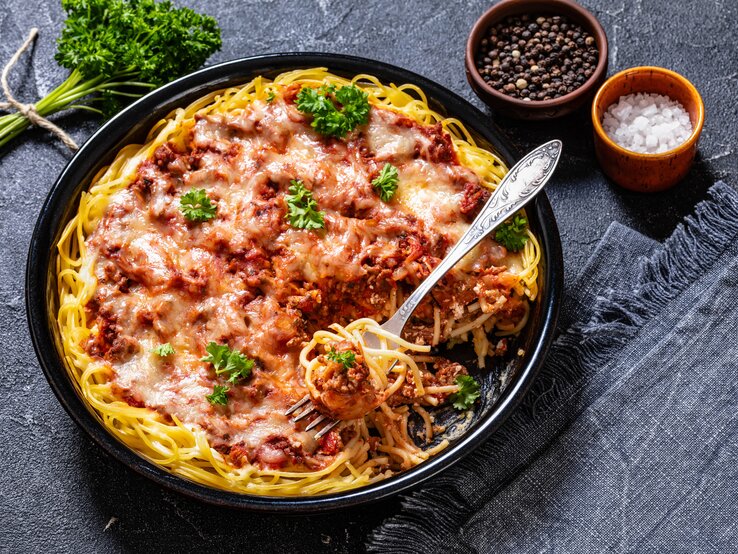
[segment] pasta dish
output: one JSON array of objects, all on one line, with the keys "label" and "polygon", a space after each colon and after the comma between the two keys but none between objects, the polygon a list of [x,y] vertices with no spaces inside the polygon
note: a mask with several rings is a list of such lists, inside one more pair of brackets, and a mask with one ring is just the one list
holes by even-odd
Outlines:
[{"label": "pasta dish", "polygon": [[[420,464],[448,445],[433,417],[438,406],[468,410],[481,391],[466,367],[443,356],[447,347],[471,341],[480,369],[510,348],[510,339],[524,327],[537,292],[539,245],[522,211],[467,255],[425,298],[400,338],[383,335],[377,325],[389,317],[459,239],[507,169],[494,154],[478,146],[460,122],[434,112],[418,86],[385,84],[369,74],[346,79],[317,68],[284,73],[271,80],[259,77],[244,85],[212,93],[174,112],[154,126],[143,145],[128,145],[92,181],[58,243],[58,318],[68,370],[85,402],[110,432],[138,454],[184,479],[235,492],[270,495],[319,495],[365,485]],[[319,412],[297,423],[284,412],[309,392]],[[342,423],[320,438],[305,428],[320,412]],[[370,349],[362,338],[367,331],[378,334],[382,347]],[[408,430],[412,418],[421,422],[418,433]]]}]

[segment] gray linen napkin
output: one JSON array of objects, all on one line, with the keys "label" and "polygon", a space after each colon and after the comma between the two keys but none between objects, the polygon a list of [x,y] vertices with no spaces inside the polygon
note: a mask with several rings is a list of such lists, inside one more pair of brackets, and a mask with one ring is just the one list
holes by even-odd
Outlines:
[{"label": "gray linen napkin", "polygon": [[616,223],[611,226],[565,301],[557,338],[541,374],[526,399],[502,429],[472,455],[403,500],[401,513],[385,521],[370,537],[367,547],[372,552],[624,552],[738,552],[738,190],[718,181],[710,190],[710,199],[697,206],[696,212],[662,245]]}]

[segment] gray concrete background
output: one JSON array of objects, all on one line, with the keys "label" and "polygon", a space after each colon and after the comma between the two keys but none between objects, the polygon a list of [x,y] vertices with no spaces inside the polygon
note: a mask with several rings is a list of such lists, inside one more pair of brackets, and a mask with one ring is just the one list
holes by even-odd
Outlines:
[{"label": "gray concrete background", "polygon": [[[4,448],[0,470],[0,552],[163,552],[220,551],[296,552],[317,551],[353,552],[360,549],[368,532],[400,507],[396,499],[327,516],[295,518],[255,515],[206,506],[160,488],[108,458],[76,427],[55,399],[35,359],[26,325],[23,292],[26,251],[36,216],[53,181],[70,157],[64,146],[37,129],[16,142],[0,159],[0,343],[4,352],[0,380],[0,443]],[[560,226],[566,265],[566,281],[570,283],[611,221],[619,221],[657,239],[664,239],[718,178],[735,184],[738,177],[738,48],[734,44],[738,19],[738,1],[583,0],[604,25],[610,40],[610,73],[635,65],[659,65],[678,71],[692,80],[703,95],[708,113],[698,159],[686,182],[669,192],[648,197],[623,191],[604,179],[593,156],[588,115],[585,111],[555,122],[519,123],[491,114],[520,150],[555,137],[564,140],[566,155],[555,179],[547,189]],[[393,63],[427,76],[481,106],[464,79],[463,58],[465,39],[475,19],[490,5],[489,1],[420,0],[404,2],[312,0],[301,1],[190,0],[181,2],[216,16],[223,29],[224,46],[211,63],[248,55],[295,50],[351,53]],[[32,58],[24,57],[14,71],[11,82],[20,99],[30,100],[46,93],[66,75],[53,61],[54,43],[63,19],[59,3],[36,0],[0,0],[0,61],[3,65],[34,25],[41,30]],[[100,121],[85,115],[68,115],[55,119],[80,142],[90,135]]]}]

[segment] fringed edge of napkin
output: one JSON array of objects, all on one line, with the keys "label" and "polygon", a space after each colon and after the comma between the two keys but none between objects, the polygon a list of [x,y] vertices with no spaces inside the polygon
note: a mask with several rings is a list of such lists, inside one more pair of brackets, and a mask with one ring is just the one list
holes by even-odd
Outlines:
[{"label": "fringed edge of napkin", "polygon": [[[587,323],[574,325],[557,338],[547,362],[522,404],[498,432],[494,434],[483,448],[494,450],[499,447],[496,458],[504,454],[504,448],[516,448],[516,438],[529,431],[531,425],[550,417],[552,408],[560,407],[585,372],[584,366],[605,365],[616,350],[626,344],[637,331],[714,264],[738,234],[738,190],[722,182],[717,182],[709,191],[710,198],[697,204],[694,216],[689,216],[651,256],[641,260],[635,290],[623,291],[610,290],[597,299],[593,317]],[[425,488],[414,492],[403,499],[401,513],[390,518],[370,534],[366,547],[372,552],[412,553],[418,551],[419,545],[428,553],[429,539],[438,548],[450,534],[458,532],[476,508],[456,491],[458,474],[465,472],[479,477],[478,463],[473,456],[461,461],[453,468],[437,477]],[[482,482],[477,482],[475,487],[481,491],[476,496],[481,502],[495,492]]]}]

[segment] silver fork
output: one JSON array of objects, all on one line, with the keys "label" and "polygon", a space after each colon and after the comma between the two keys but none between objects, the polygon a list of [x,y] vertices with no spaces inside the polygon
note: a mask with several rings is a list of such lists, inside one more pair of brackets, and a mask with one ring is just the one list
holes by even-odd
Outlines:
[{"label": "silver fork", "polygon": [[[468,229],[440,263],[405,301],[391,318],[381,325],[382,329],[399,336],[413,313],[423,299],[446,273],[496,228],[533,198],[545,185],[553,173],[561,155],[562,143],[558,140],[553,140],[540,146],[529,153],[514,166],[503,179]],[[321,414],[306,427],[306,431],[312,430],[328,419],[326,425],[316,434],[315,439],[320,438],[338,425],[340,420],[333,421]],[[311,401],[308,393],[286,411],[284,415],[291,415]],[[292,419],[294,423],[305,418],[315,410],[314,404],[310,404]],[[368,334],[364,338],[367,346],[371,348],[381,347],[376,335]]]}]

